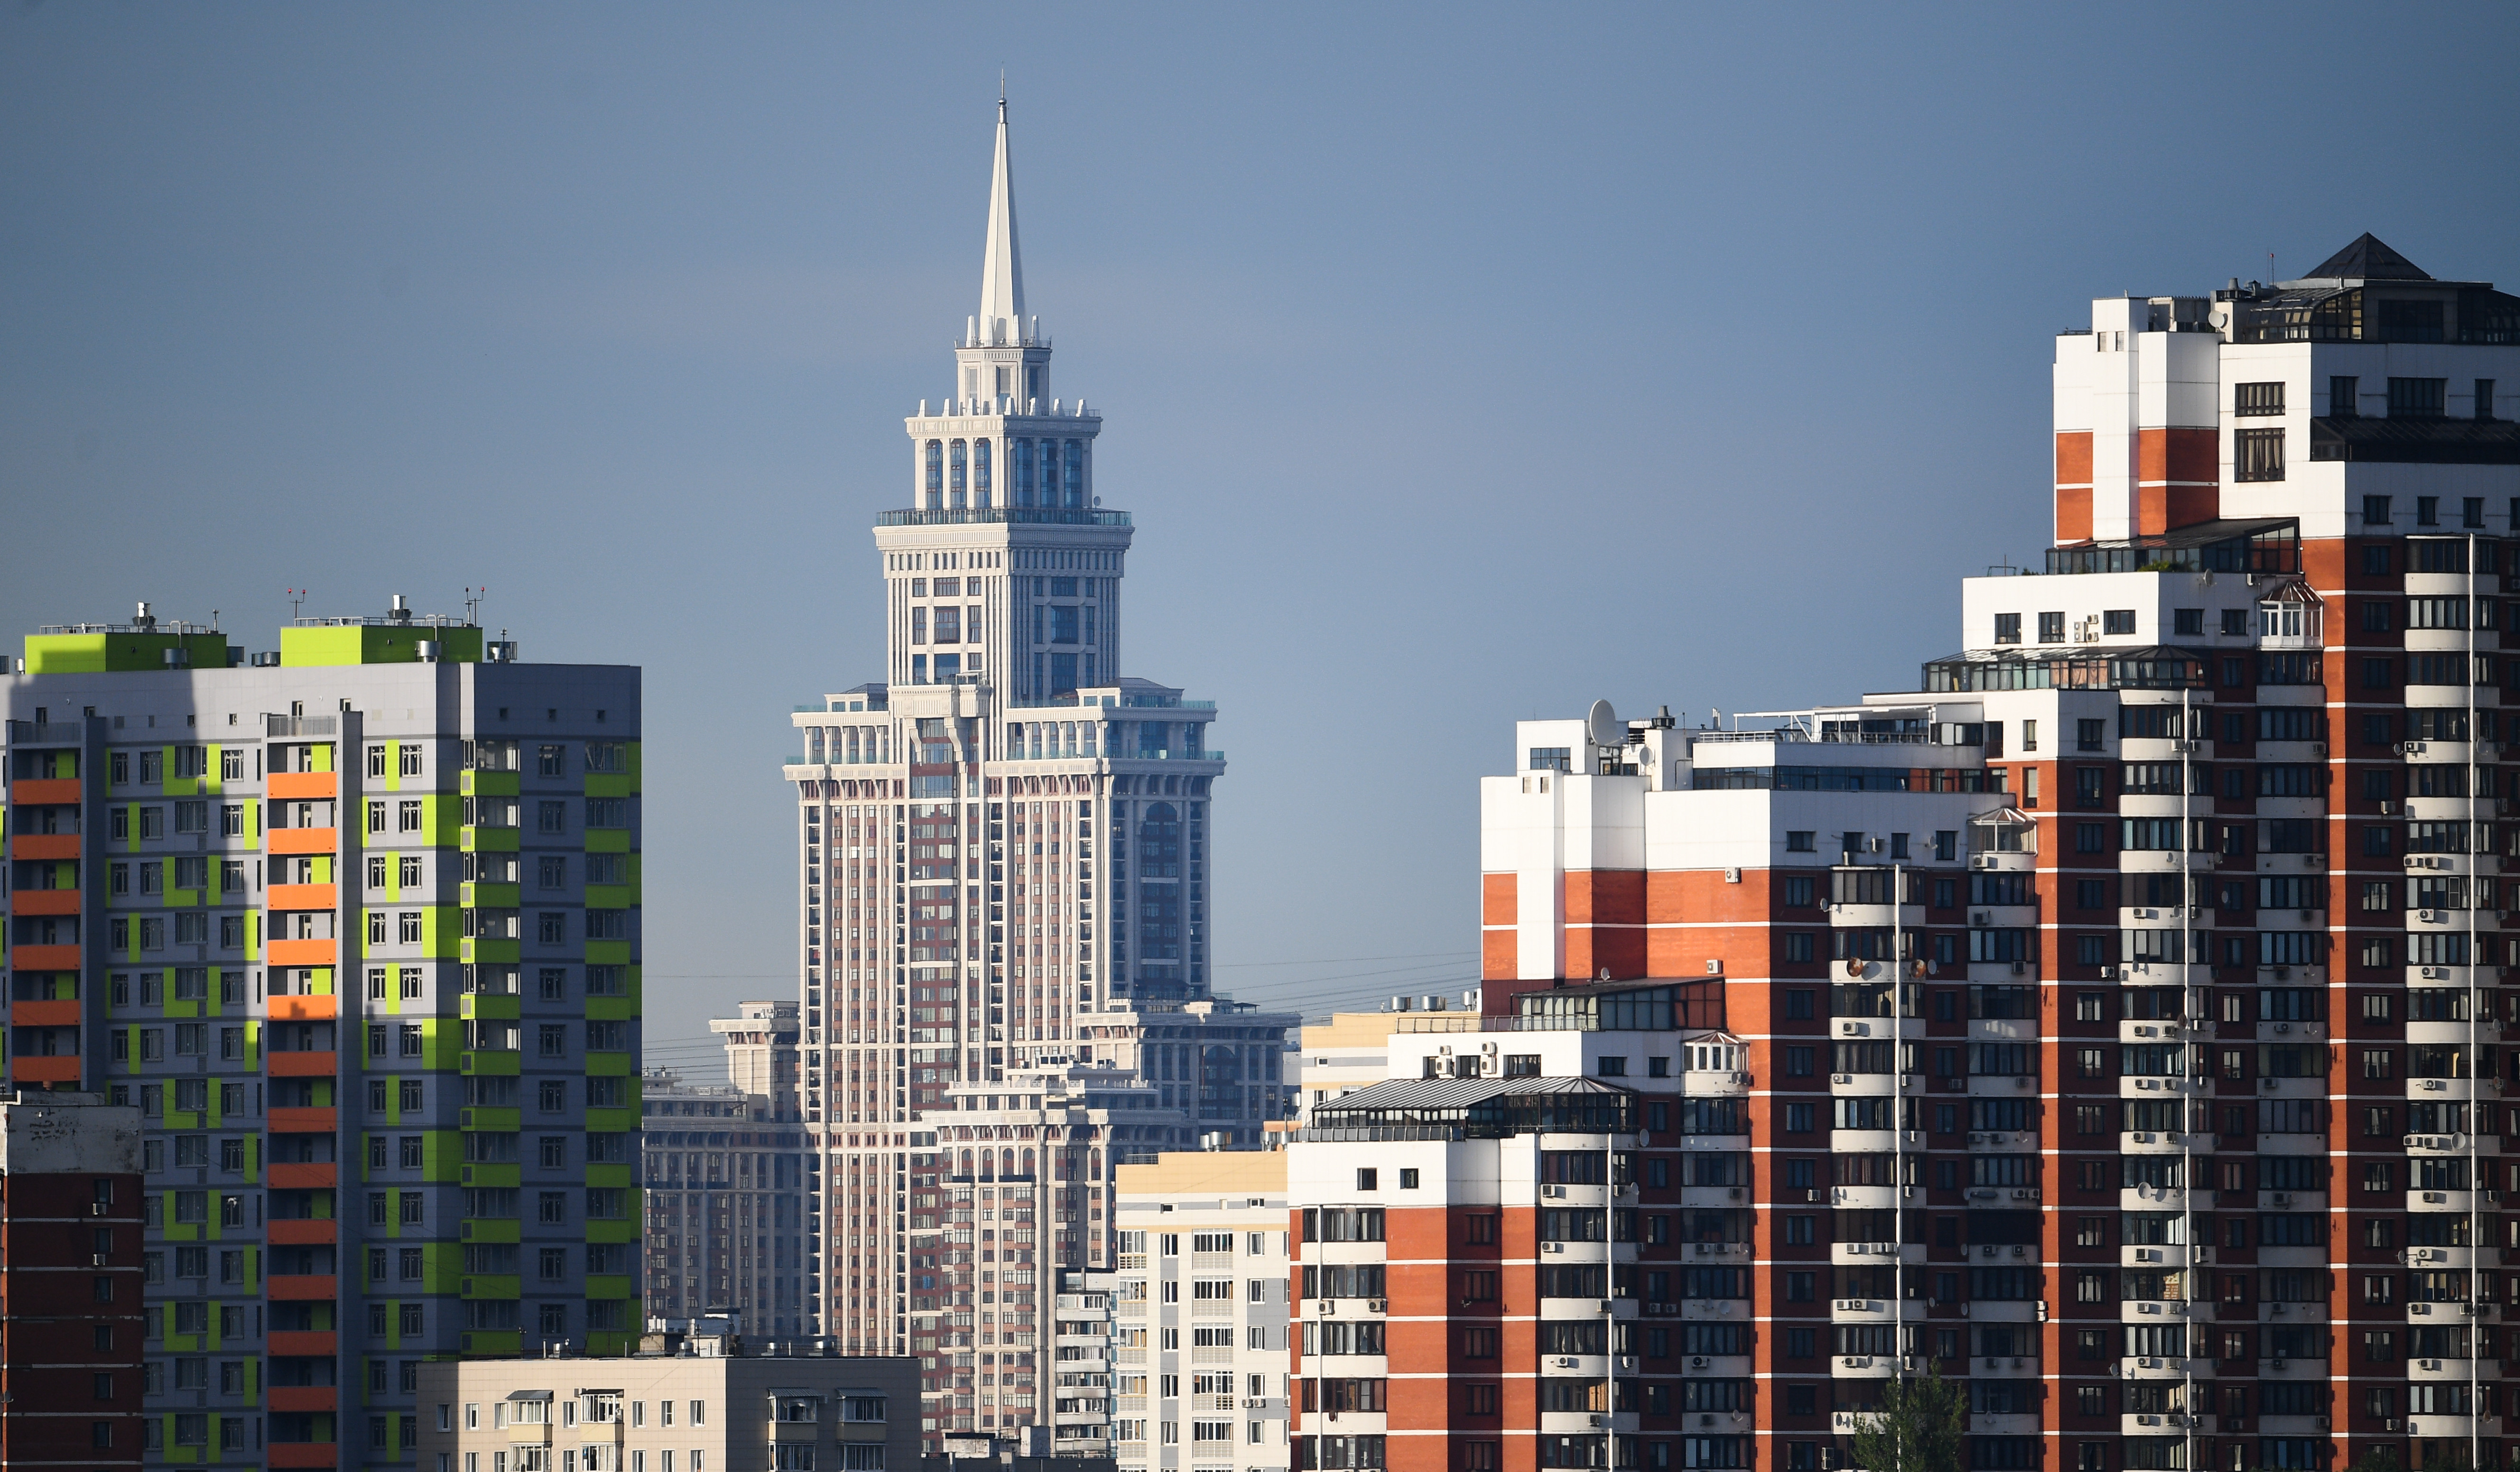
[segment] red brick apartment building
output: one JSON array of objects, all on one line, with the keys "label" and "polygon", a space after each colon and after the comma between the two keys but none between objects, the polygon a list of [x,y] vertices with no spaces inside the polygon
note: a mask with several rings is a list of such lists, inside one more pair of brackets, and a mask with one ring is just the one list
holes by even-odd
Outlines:
[{"label": "red brick apartment building", "polygon": [[0,1464],[14,1469],[139,1467],[142,1463],[143,1324],[141,1117],[137,1107],[107,1105],[99,1094],[28,1091],[0,1105]]},{"label": "red brick apartment building", "polygon": [[2520,896],[2520,788],[2504,793],[2504,745],[2520,741],[2520,649],[2506,650],[2520,564],[2520,296],[2431,277],[2366,235],[2300,281],[2094,302],[2091,325],[2055,338],[2056,541],[2040,567],[1964,580],[1960,650],[1924,664],[1920,690],[1691,730],[1671,717],[1522,722],[1513,774],[1482,781],[1484,1016],[1399,1018],[1382,1082],[1315,1104],[1291,1150],[1296,1466],[1464,1472],[1640,1467],[1810,1472],[1850,1465],[1848,1436],[1891,1377],[1932,1369],[1965,1384],[1971,1472],[2306,1472],[2388,1453],[2409,1466],[2520,1467],[2501,1385],[2520,1299],[2520,1108],[2512,1108]]}]

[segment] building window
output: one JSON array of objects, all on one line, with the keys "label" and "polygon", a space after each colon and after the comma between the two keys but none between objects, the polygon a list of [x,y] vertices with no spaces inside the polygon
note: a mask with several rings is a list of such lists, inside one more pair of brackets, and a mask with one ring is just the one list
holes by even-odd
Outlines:
[{"label": "building window", "polygon": [[2103,633],[2107,635],[2134,635],[2137,631],[2135,609],[2110,609],[2103,612]]},{"label": "building window", "polygon": [[2063,643],[2065,638],[2065,614],[2061,611],[2048,611],[2038,614],[2039,642],[2043,644]]},{"label": "building window", "polygon": [[2285,412],[2284,382],[2279,381],[2268,382],[2242,382],[2234,385],[2234,417],[2279,416]]},{"label": "building window", "polygon": [[2240,482],[2284,480],[2283,429],[2242,429],[2235,431],[2234,478]]},{"label": "building window", "polygon": [[2447,380],[2443,379],[2391,377],[2388,380],[2389,414],[2390,418],[2442,419],[2445,409]]},{"label": "building window", "polygon": [[2021,643],[2021,617],[2019,613],[1996,613],[1994,642],[1998,645],[2017,645]]}]

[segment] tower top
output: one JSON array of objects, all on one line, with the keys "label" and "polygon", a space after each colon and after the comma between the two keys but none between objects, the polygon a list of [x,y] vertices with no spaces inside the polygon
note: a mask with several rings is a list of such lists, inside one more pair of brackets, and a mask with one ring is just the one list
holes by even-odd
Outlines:
[{"label": "tower top", "polygon": [[984,342],[1016,342],[1025,336],[1025,311],[1012,189],[1007,104],[1003,94],[999,106],[978,326],[979,339]]}]

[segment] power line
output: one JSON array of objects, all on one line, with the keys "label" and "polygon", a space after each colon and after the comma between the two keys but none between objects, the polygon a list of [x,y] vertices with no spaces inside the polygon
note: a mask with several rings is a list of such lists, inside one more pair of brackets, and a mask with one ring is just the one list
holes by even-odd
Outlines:
[{"label": "power line", "polygon": [[1475,955],[1474,951],[1456,951],[1440,953],[1414,953],[1378,956],[1319,959],[1311,960],[1291,960],[1217,963],[1217,969],[1226,969],[1322,964],[1341,964],[1388,959],[1409,959],[1426,958],[1452,958]]}]

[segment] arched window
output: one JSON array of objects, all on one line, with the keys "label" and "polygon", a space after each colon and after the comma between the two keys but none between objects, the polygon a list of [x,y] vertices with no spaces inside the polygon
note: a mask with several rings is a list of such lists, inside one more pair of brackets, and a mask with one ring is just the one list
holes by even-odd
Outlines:
[{"label": "arched window", "polygon": [[1139,887],[1138,958],[1143,961],[1178,961],[1182,954],[1182,886],[1176,882],[1147,882],[1177,878],[1180,872],[1181,825],[1177,809],[1172,804],[1157,802],[1148,807],[1138,826]]},{"label": "arched window", "polygon": [[1085,487],[1083,446],[1081,440],[1069,439],[1064,444],[1063,483],[1064,505],[1071,507],[1082,507],[1085,503]]},{"label": "arched window", "polygon": [[975,494],[974,505],[984,509],[991,506],[993,442],[982,438],[973,443],[973,487]]},{"label": "arched window", "polygon": [[1203,1048],[1201,1055],[1202,1074],[1200,1082],[1205,1086],[1238,1084],[1241,1080],[1241,1070],[1238,1050],[1233,1047],[1219,1045]]},{"label": "arched window", "polygon": [[968,1179],[973,1175],[973,1152],[968,1148],[964,1148],[961,1153],[962,1168],[961,1174]]},{"label": "arched window", "polygon": [[1010,450],[1015,504],[1021,506],[1034,505],[1034,443],[1027,439],[1010,440]]},{"label": "arched window", "polygon": [[965,505],[968,479],[968,442],[958,439],[951,442],[949,460],[950,464],[948,488],[950,508],[959,509]]}]

